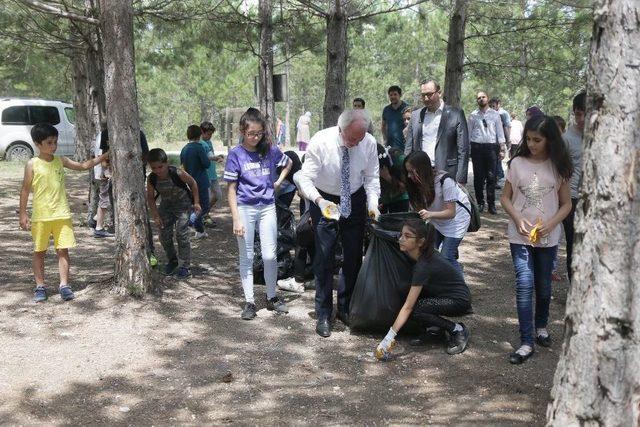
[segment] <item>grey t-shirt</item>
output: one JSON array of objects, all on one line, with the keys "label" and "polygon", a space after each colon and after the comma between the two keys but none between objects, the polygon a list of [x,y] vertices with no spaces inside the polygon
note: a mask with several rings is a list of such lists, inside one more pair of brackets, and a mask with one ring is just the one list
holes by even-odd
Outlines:
[{"label": "grey t-shirt", "polygon": [[571,126],[563,135],[564,140],[570,155],[573,165],[573,171],[570,182],[571,196],[572,199],[578,199],[579,190],[581,185],[582,169],[582,155],[583,151],[582,136]]}]

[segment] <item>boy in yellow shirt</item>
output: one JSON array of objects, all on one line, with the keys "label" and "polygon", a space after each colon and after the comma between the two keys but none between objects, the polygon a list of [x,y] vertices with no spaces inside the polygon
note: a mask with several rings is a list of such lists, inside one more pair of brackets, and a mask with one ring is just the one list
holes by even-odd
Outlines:
[{"label": "boy in yellow shirt", "polygon": [[[29,160],[26,165],[20,199],[20,225],[23,230],[31,229],[34,244],[33,267],[36,284],[34,295],[34,302],[44,302],[47,298],[44,276],[44,261],[50,238],[52,236],[58,259],[60,281],[59,292],[63,300],[67,301],[73,299],[74,295],[68,284],[69,268],[70,263],[68,249],[76,246],[69,205],[66,197],[64,167],[75,170],[88,170],[109,157],[108,153],[81,163],[62,156],[54,156],[57,147],[58,130],[50,124],[40,123],[31,128],[31,136],[39,151],[39,155]],[[30,192],[33,192],[31,221],[27,214],[27,204]]]}]

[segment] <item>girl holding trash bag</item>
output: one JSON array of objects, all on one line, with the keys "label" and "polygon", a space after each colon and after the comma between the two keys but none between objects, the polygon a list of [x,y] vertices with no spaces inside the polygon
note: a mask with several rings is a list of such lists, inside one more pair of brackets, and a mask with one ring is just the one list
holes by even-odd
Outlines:
[{"label": "girl holding trash bag", "polygon": [[425,329],[435,327],[445,331],[448,337],[446,352],[451,355],[461,353],[466,349],[470,333],[463,323],[456,323],[442,317],[467,314],[471,309],[470,291],[468,287],[453,265],[434,249],[436,230],[432,225],[419,219],[405,220],[399,240],[399,248],[415,262],[410,290],[405,302],[388,333],[376,348],[375,357],[380,360],[387,360],[395,343],[395,336],[409,319],[420,322]]},{"label": "girl holding trash bag", "polygon": [[437,231],[435,246],[440,252],[456,269],[463,277],[463,270],[458,261],[458,248],[469,226],[470,220],[471,205],[466,194],[458,185],[454,178],[443,171],[436,171],[432,166],[432,162],[429,156],[424,151],[414,151],[404,160],[404,172],[407,177],[406,186],[412,208],[419,214],[422,219],[431,223]]},{"label": "girl holding trash bag", "polygon": [[511,364],[521,364],[534,353],[534,341],[547,348],[552,344],[547,328],[551,295],[551,276],[561,234],[560,225],[572,208],[569,183],[573,168],[569,153],[556,123],[551,116],[538,115],[527,120],[524,129],[524,138],[508,165],[505,184],[501,198],[501,204],[510,217],[508,232],[511,253],[516,275],[516,297],[521,345],[509,358]]}]

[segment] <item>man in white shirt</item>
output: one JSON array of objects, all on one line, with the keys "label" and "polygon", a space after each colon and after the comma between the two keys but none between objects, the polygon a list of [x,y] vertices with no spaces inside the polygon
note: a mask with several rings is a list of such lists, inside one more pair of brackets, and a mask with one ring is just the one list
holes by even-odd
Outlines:
[{"label": "man in white shirt", "polygon": [[486,197],[489,213],[496,214],[495,197],[496,169],[498,158],[504,158],[506,147],[502,121],[498,113],[489,107],[488,97],[485,92],[479,91],[476,99],[478,107],[469,117],[468,130],[471,143],[471,157],[473,166],[475,195],[480,212],[484,211],[485,201],[483,190],[486,182]]},{"label": "man in white shirt", "polygon": [[302,168],[296,178],[301,193],[312,202],[310,208],[315,231],[316,248],[314,260],[314,271],[316,287],[315,308],[317,319],[316,332],[323,337],[329,337],[331,328],[329,322],[333,306],[333,275],[336,243],[339,238],[343,251],[342,279],[338,291],[338,318],[347,324],[350,299],[362,261],[363,244],[366,216],[375,217],[379,216],[378,201],[380,193],[379,168],[376,141],[367,131],[371,120],[366,110],[354,109],[345,111],[340,115],[337,126],[318,131],[311,139]]}]

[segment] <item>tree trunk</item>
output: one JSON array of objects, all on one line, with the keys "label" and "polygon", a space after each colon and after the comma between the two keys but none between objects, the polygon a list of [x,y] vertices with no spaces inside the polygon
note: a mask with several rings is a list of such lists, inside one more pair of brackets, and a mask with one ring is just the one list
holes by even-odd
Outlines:
[{"label": "tree trunk", "polygon": [[148,220],[145,197],[143,167],[141,153],[136,85],[133,34],[133,9],[131,0],[100,0],[102,13],[100,22],[104,46],[105,89],[110,149],[110,161],[112,166],[113,180],[114,208],[116,224],[115,278],[114,291],[123,294],[127,292],[133,295],[141,296],[150,288],[151,280],[147,251],[146,225]]},{"label": "tree trunk", "polygon": [[323,127],[335,126],[339,116],[345,107],[348,51],[347,37],[348,19],[342,4],[342,0],[332,0],[330,11],[326,18],[327,46],[327,53],[325,79],[325,95],[323,109]]},{"label": "tree trunk", "polygon": [[272,13],[272,7],[271,0],[259,0],[259,14],[261,26],[260,39],[260,63],[258,92],[260,109],[264,114],[267,125],[267,130],[273,139],[275,139],[275,107],[273,87],[273,36]]},{"label": "tree trunk", "polygon": [[587,90],[588,94],[583,177],[584,185],[576,213],[576,233],[573,282],[568,296],[564,342],[552,392],[553,401],[547,412],[549,425],[560,426],[577,425],[640,426],[640,275],[640,123],[638,113],[640,109],[640,24],[637,18],[640,14],[640,5],[637,0],[597,0],[594,6],[594,32],[592,36]]},{"label": "tree trunk", "polygon": [[459,108],[461,97],[461,89],[463,78],[465,30],[467,17],[468,0],[456,0],[455,5],[450,18],[445,73],[444,99],[448,105]]}]

